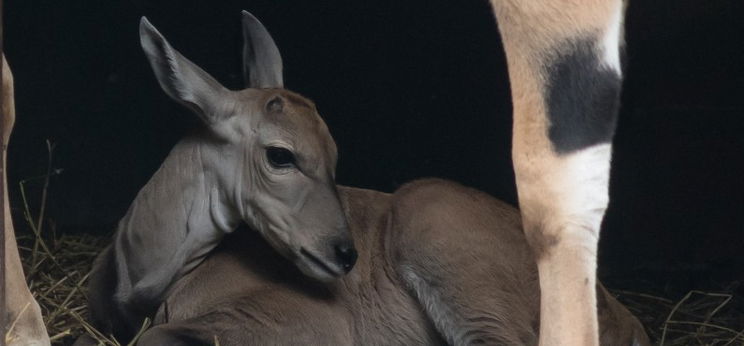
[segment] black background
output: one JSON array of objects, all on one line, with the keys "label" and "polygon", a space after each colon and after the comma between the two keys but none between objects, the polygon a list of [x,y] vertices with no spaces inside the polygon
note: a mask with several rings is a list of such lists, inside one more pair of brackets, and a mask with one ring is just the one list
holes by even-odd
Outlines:
[{"label": "black background", "polygon": [[[487,1],[408,0],[404,1],[194,1],[6,0],[5,5],[5,48],[16,79],[17,121],[9,156],[12,199],[17,225],[20,221],[17,181],[45,173],[47,159],[45,138],[57,143],[53,165],[65,171],[52,179],[48,208],[59,232],[110,232],[136,194],[175,143],[188,129],[199,125],[194,116],[170,101],[158,86],[139,47],[138,21],[145,14],[176,48],[230,88],[240,88],[240,10],[250,10],[268,27],[284,56],[286,86],[315,100],[339,146],[338,183],[390,191],[410,180],[427,176],[444,177],[484,190],[515,205],[516,197],[510,158],[511,109],[505,62],[496,26]],[[626,21],[626,75],[619,126],[615,141],[610,204],[600,243],[600,273],[620,286],[666,285],[682,292],[690,288],[742,289],[736,281],[744,277],[744,19],[744,1],[649,1],[636,0],[629,5]],[[41,182],[34,182],[29,191],[33,203],[37,203]]]}]

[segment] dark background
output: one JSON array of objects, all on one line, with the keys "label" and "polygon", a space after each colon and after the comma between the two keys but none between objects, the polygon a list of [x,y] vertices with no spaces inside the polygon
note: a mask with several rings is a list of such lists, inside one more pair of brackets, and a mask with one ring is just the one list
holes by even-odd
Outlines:
[{"label": "dark background", "polygon": [[[168,98],[159,88],[138,44],[138,18],[146,14],[176,48],[230,88],[240,88],[240,9],[252,11],[268,27],[284,56],[286,86],[315,100],[339,146],[338,183],[389,191],[414,178],[429,176],[448,178],[484,190],[515,205],[516,197],[510,158],[511,109],[505,62],[494,20],[486,0],[458,1],[428,0],[384,1],[341,0],[333,1],[111,1],[5,0],[5,49],[16,79],[17,121],[9,156],[12,201],[17,224],[21,224],[17,181],[46,173],[46,138],[57,143],[53,165],[65,171],[52,179],[47,212],[59,232],[110,232],[137,192],[155,170],[176,141],[198,121]],[[738,281],[744,277],[744,47],[744,1],[702,0],[651,1],[635,0],[629,5],[626,22],[627,58],[621,116],[615,142],[610,206],[602,233],[599,271],[613,286],[641,288],[662,287],[683,293],[690,288],[743,290]],[[37,203],[42,181],[29,182],[32,203]]]}]

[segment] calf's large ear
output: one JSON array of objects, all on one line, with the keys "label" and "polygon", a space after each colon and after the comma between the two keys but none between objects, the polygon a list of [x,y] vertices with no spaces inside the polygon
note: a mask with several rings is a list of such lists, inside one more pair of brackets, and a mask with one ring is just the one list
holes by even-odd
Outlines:
[{"label": "calf's large ear", "polygon": [[242,11],[242,24],[244,40],[243,51],[243,66],[244,78],[247,88],[283,88],[283,83],[282,60],[278,49],[273,39],[261,22],[257,18],[247,11]]},{"label": "calf's large ear", "polygon": [[142,16],[139,29],[141,45],[161,87],[170,97],[193,111],[208,125],[212,127],[228,116],[220,107],[228,91],[212,77],[196,65],[184,57],[170,45],[162,35],[146,18]]}]

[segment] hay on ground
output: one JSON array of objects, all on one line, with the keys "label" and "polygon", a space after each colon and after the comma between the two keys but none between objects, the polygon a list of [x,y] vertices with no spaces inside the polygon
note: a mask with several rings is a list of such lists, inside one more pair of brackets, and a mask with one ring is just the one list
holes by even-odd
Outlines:
[{"label": "hay on ground", "polygon": [[[69,345],[81,334],[88,333],[105,345],[120,345],[116,341],[99,333],[86,323],[87,314],[85,286],[91,264],[96,255],[108,241],[110,237],[99,237],[88,235],[63,235],[58,239],[50,241],[48,245],[50,253],[43,252],[37,255],[35,264],[31,262],[32,237],[22,237],[19,241],[30,288],[41,305],[48,331],[55,345]],[[736,300],[741,304],[742,298],[729,294],[692,291],[683,297],[671,299],[638,292],[614,291],[615,295],[641,320],[650,336],[658,345],[708,345],[713,346],[744,345],[744,314],[733,306]]]}]

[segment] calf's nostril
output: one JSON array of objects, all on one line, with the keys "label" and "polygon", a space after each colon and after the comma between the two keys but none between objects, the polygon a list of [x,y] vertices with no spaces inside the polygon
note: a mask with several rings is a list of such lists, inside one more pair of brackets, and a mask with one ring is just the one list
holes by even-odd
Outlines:
[{"label": "calf's nostril", "polygon": [[348,243],[349,244],[340,244],[335,246],[336,257],[342,266],[345,272],[348,273],[353,267],[356,261],[358,256],[357,252],[352,244]]}]

